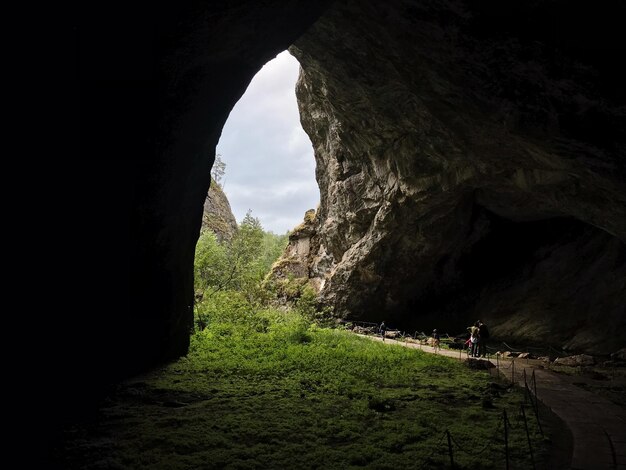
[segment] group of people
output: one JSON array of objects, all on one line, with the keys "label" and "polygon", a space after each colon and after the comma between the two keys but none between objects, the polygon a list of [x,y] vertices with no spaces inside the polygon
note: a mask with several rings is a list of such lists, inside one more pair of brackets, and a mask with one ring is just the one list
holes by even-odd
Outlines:
[{"label": "group of people", "polygon": [[[490,335],[486,324],[479,320],[477,320],[474,324],[467,328],[470,334],[470,336],[466,342],[465,345],[469,348],[471,357],[486,357],[487,351],[487,343]],[[436,328],[432,333],[432,343],[435,350],[440,349],[440,336]],[[379,333],[381,334],[382,340],[384,343],[387,329],[384,320],[379,327]]]},{"label": "group of people", "polygon": [[[486,357],[487,353],[487,344],[490,334],[487,325],[478,319],[473,325],[467,328],[470,334],[470,335],[465,344],[469,349],[471,357]],[[434,329],[432,335],[434,350],[440,349],[440,336],[436,329]]]},{"label": "group of people", "polygon": [[489,331],[486,324],[478,320],[474,324],[467,328],[470,334],[470,336],[466,343],[470,350],[470,357],[485,357],[487,352],[486,350],[489,337]]}]

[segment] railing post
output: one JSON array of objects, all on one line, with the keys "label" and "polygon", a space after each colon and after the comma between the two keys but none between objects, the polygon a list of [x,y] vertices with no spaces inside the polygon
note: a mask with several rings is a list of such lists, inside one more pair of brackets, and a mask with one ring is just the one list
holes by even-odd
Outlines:
[{"label": "railing post", "polygon": [[448,445],[448,446],[450,461],[451,468],[453,469],[455,468],[453,456],[453,451],[451,437],[449,430],[446,430]]},{"label": "railing post", "polygon": [[508,436],[508,420],[506,410],[503,410],[504,430],[504,435],[505,455],[505,459],[506,467],[505,465],[506,470],[509,470],[509,457]]},{"label": "railing post", "polygon": [[539,413],[538,407],[539,409],[538,400],[537,389],[537,385],[535,371],[534,369],[533,372],[531,380],[533,385],[534,397],[534,409],[537,422],[540,432],[543,437],[544,433],[540,422]]},{"label": "railing post", "polygon": [[504,436],[505,454],[506,470],[509,470],[509,457],[508,436],[508,420],[506,410],[503,410],[504,430]]},{"label": "railing post", "polygon": [[[529,395],[529,391],[527,382],[527,378],[526,369],[523,369],[524,389],[525,387],[524,394],[524,403],[527,403],[527,400],[531,397],[527,396]],[[532,405],[532,401],[531,399],[531,403]]]},{"label": "railing post", "polygon": [[511,380],[512,384],[515,384],[515,359],[512,359],[511,366]]},{"label": "railing post", "polygon": [[527,439],[529,447],[529,450],[531,458],[533,469],[536,469],[534,458],[531,441],[529,433],[527,420],[524,407],[525,406],[521,405],[521,410],[524,421],[526,436],[527,434]]}]

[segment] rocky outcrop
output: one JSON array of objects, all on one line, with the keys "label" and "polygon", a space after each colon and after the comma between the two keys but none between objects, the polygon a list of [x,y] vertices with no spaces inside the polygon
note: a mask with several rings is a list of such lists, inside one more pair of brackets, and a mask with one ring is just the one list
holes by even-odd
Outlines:
[{"label": "rocky outcrop", "polygon": [[555,359],[554,364],[558,365],[571,366],[591,366],[595,364],[595,360],[592,356],[581,354],[582,355],[569,356]]},{"label": "rocky outcrop", "polygon": [[203,209],[202,228],[212,231],[217,237],[219,241],[231,240],[238,228],[236,220],[233,214],[228,200],[220,185],[212,179],[211,184],[204,203]]},{"label": "rocky outcrop", "polygon": [[273,265],[264,282],[264,287],[275,294],[276,300],[279,305],[292,304],[301,296],[304,288],[308,285],[319,291],[319,279],[311,275],[310,267],[314,260],[313,256],[319,250],[319,246],[315,244],[318,240],[316,233],[316,212],[313,208],[305,212],[303,222],[296,227],[290,232],[287,246],[281,256]]},{"label": "rocky outcrop", "polygon": [[302,223],[293,229],[289,235],[288,244],[283,254],[280,258],[274,265],[269,275],[270,279],[276,279],[292,277],[301,278],[309,278],[309,267],[312,262],[312,255],[318,247],[312,247],[311,242],[316,233],[315,210],[311,209],[306,212]]},{"label": "rocky outcrop", "polygon": [[[601,9],[588,16],[580,5],[555,2],[516,2],[513,15],[494,2],[479,3],[463,1],[421,2],[408,0],[337,2],[290,50],[303,66],[297,86],[302,125],[314,144],[321,203],[308,242],[308,274],[318,288],[321,300],[343,318],[386,320],[405,328],[461,330],[477,317],[490,324],[493,336],[522,339],[596,352],[613,352],[626,342],[626,137],[626,104],[610,50],[619,48],[617,32],[605,30],[616,11]],[[577,37],[581,25],[595,32],[581,42]],[[558,20],[564,26],[555,32],[553,24]]]}]

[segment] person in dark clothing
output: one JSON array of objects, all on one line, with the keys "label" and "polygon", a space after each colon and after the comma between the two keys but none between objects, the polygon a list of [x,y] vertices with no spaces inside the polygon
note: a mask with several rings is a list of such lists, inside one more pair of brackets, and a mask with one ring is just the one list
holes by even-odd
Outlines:
[{"label": "person in dark clothing", "polygon": [[487,351],[487,343],[490,335],[486,324],[480,321],[479,322],[479,355],[482,357],[486,357]]},{"label": "person in dark clothing", "polygon": [[384,320],[380,325],[379,327],[379,331],[381,335],[383,342],[385,341],[386,327]]}]

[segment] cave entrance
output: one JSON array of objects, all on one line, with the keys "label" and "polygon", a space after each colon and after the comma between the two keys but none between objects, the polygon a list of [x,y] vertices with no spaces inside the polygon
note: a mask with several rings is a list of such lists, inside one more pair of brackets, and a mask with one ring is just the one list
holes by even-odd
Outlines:
[{"label": "cave entrance", "polygon": [[315,177],[315,161],[311,142],[301,126],[295,90],[300,67],[299,62],[285,50],[266,64],[251,81],[246,91],[231,111],[216,149],[216,160],[212,170],[212,182],[204,206],[202,229],[196,245],[194,264],[194,319],[198,330],[204,330],[211,321],[211,312],[229,310],[229,302],[245,301],[248,309],[272,294],[272,290],[265,281],[287,246],[289,237],[301,223],[305,214],[309,217],[319,200],[319,191]]},{"label": "cave entrance", "polygon": [[240,222],[249,210],[260,220],[265,230],[278,234],[284,234],[300,223],[306,210],[317,207],[319,199],[319,190],[315,177],[315,161],[311,142],[301,126],[295,92],[295,86],[299,71],[299,62],[287,51],[283,51],[270,61],[255,75],[246,91],[231,112],[222,132],[216,151],[226,168],[222,178],[217,178],[227,196],[236,219]]}]

